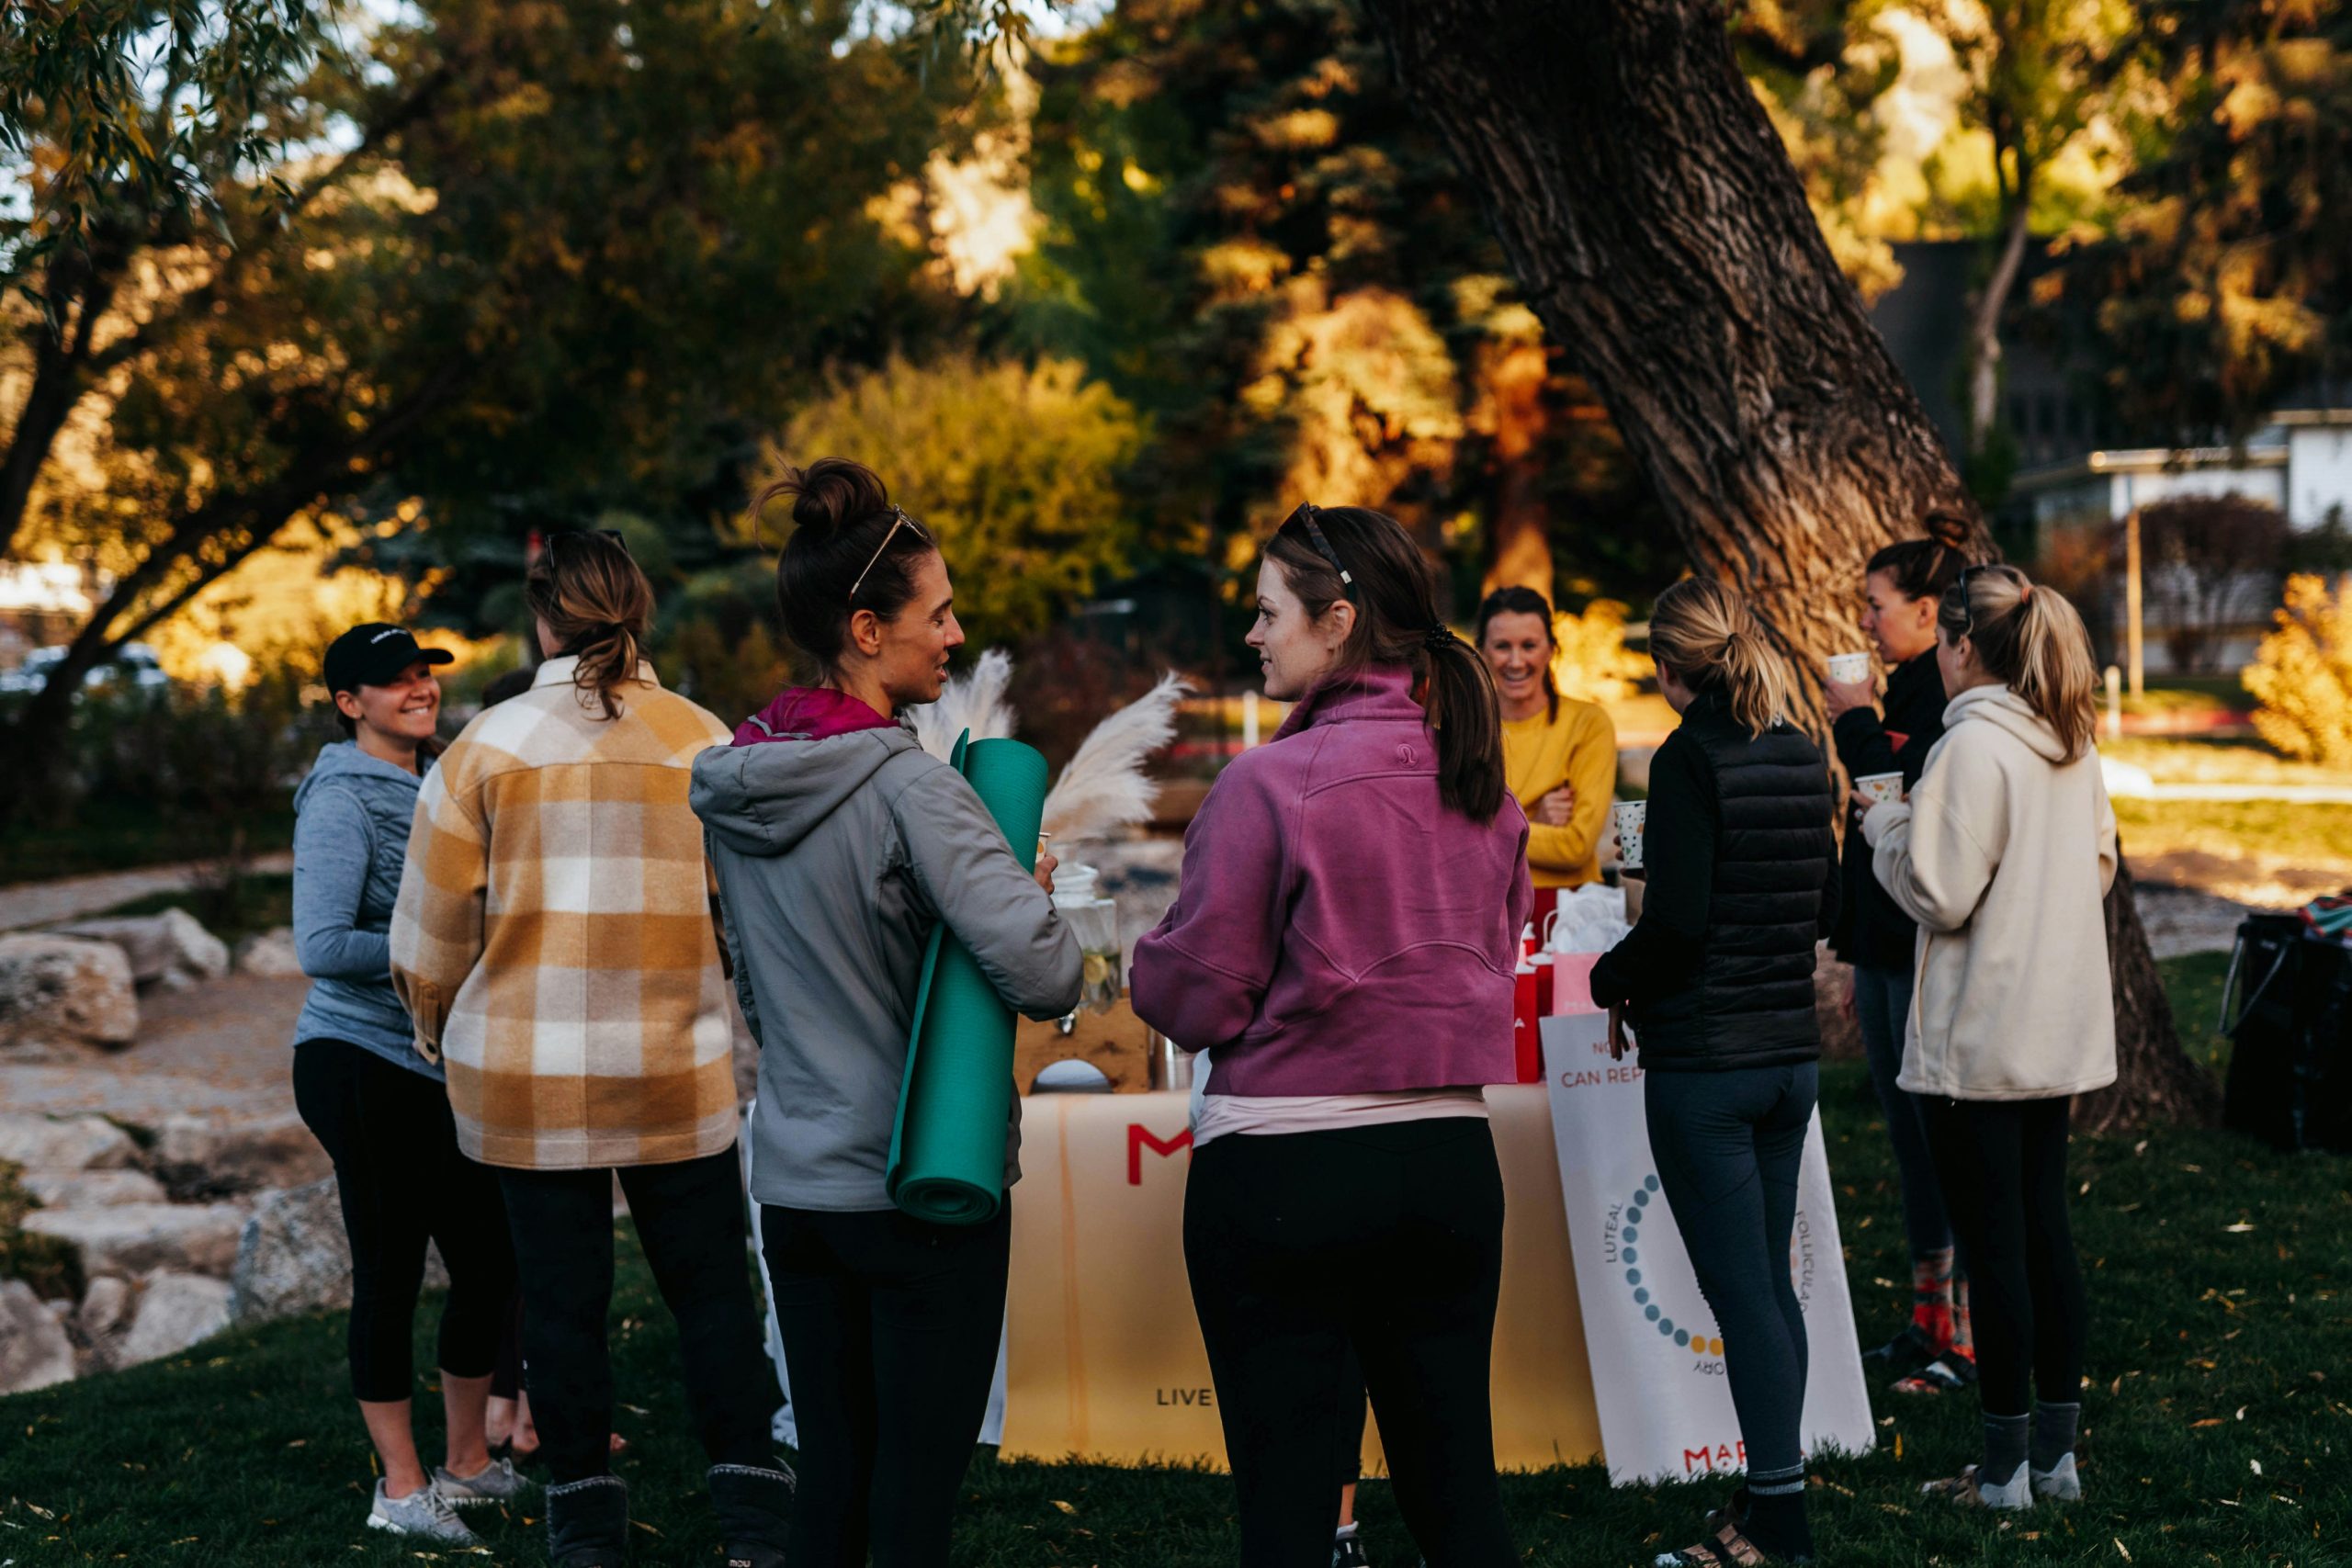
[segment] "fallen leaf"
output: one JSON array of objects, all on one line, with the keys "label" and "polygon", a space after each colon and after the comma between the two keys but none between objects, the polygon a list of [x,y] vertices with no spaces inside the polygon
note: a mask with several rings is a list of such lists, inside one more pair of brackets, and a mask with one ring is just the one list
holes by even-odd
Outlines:
[{"label": "fallen leaf", "polygon": [[1075,1516],[1077,1510],[1073,1505],[1066,1501],[1058,1500],[1053,1500],[1051,1505],[1066,1515]]},{"label": "fallen leaf", "polygon": [[2235,1411],[2234,1420],[2243,1421],[2245,1417],[2247,1407],[2242,1406]]},{"label": "fallen leaf", "polygon": [[2258,1460],[2249,1460],[2251,1472],[2255,1474],[2259,1475],[2263,1473],[2262,1467]]},{"label": "fallen leaf", "polygon": [[2216,1417],[2210,1417],[2198,1420],[2191,1424],[2192,1429],[2218,1427],[2224,1424],[2222,1418]]},{"label": "fallen leaf", "polygon": [[2244,1234],[2252,1232],[2256,1227],[2249,1222],[2242,1221],[2224,1227],[2226,1234]]},{"label": "fallen leaf", "polygon": [[2120,1555],[2128,1562],[2132,1561],[2131,1554],[2119,1538],[2114,1538],[2113,1542]]}]

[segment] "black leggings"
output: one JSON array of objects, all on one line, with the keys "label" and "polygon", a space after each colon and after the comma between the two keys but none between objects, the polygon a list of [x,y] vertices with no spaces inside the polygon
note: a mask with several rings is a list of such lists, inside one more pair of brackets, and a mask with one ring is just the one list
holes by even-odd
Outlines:
[{"label": "black leggings", "polygon": [[1279,1135],[1229,1134],[1194,1152],[1183,1215],[1185,1254],[1237,1490],[1244,1568],[1306,1568],[1329,1562],[1342,1481],[1333,1471],[1343,1428],[1359,1421],[1343,1378],[1352,1347],[1383,1437],[1396,1502],[1419,1547],[1433,1568],[1495,1568],[1516,1562],[1495,1476],[1490,1405],[1491,1343],[1501,1268],[1503,1190],[1490,1131],[1484,1119],[1453,1118]]},{"label": "black leggings", "polygon": [[299,1112],[332,1159],[352,1258],[348,1353],[354,1395],[368,1403],[395,1403],[413,1396],[413,1327],[430,1241],[437,1243],[452,1281],[440,1318],[436,1361],[445,1374],[466,1378],[488,1375],[495,1363],[503,1308],[514,1285],[515,1265],[495,1176],[460,1153],[444,1085],[354,1044],[322,1037],[297,1044],[293,1074]]},{"label": "black leggings", "polygon": [[1809,1357],[1803,1312],[1792,1278],[1791,1247],[1804,1145],[1817,1094],[1817,1066],[1808,1063],[1715,1071],[1649,1071],[1644,1077],[1645,1121],[1659,1182],[1724,1344],[1725,1373],[1741,1428],[1751,1481],[1781,1480],[1803,1470],[1801,1427]]},{"label": "black leggings", "polygon": [[1935,1156],[1962,1264],[1969,1276],[1982,1407],[1987,1415],[2021,1416],[2030,1410],[2030,1381],[2047,1403],[2078,1402],[2087,1332],[2086,1296],[2070,1227],[2066,1162],[2070,1099],[2006,1101],[1925,1100],[1929,1145]]},{"label": "black leggings", "polygon": [[798,1482],[787,1557],[796,1568],[863,1568],[870,1557],[875,1568],[935,1568],[947,1562],[954,1511],[986,1412],[1004,1315],[1011,1236],[1009,1202],[992,1222],[969,1227],[930,1224],[897,1211],[843,1213],[762,1206],[760,1227],[799,1433]]},{"label": "black leggings", "polygon": [[[676,1323],[689,1412],[711,1463],[772,1468],[769,1427],[776,1393],[762,1350],[751,1276],[739,1156],[732,1146],[719,1153],[677,1163],[621,1168],[617,1172],[644,1255]],[[611,1168],[579,1170],[499,1169],[516,1249],[525,1298],[525,1381],[544,1457],[558,1485],[607,1472],[613,1396],[607,1331],[615,1268]]]}]

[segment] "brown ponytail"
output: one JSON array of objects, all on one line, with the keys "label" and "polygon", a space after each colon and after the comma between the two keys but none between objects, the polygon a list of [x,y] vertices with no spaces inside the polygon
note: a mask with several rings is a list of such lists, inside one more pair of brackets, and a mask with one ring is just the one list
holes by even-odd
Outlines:
[{"label": "brown ponytail", "polygon": [[1736,591],[1713,579],[1693,578],[1673,584],[1658,597],[1651,619],[1650,651],[1655,661],[1695,691],[1723,690],[1736,721],[1758,737],[1781,722],[1791,708],[1791,687],[1786,667]]},{"label": "brown ponytail", "polygon": [[2036,585],[2018,569],[1996,564],[1968,569],[1944,596],[1939,614],[1939,628],[1951,642],[1970,638],[1978,665],[2016,692],[2059,737],[2069,762],[2079,758],[2091,744],[2096,732],[2098,672],[2087,629],[2075,608],[2048,585]]},{"label": "brown ponytail", "polygon": [[1302,505],[1280,526],[1266,548],[1311,619],[1318,619],[1344,596],[1357,606],[1354,629],[1340,652],[1334,674],[1378,664],[1405,665],[1426,683],[1425,706],[1437,748],[1439,794],[1444,806],[1484,823],[1497,816],[1506,793],[1498,699],[1484,657],[1445,626],[1433,573],[1412,538],[1390,517],[1367,508]]},{"label": "brown ponytail", "polygon": [[616,688],[638,679],[644,640],[653,609],[652,586],[616,535],[569,531],[552,535],[526,579],[526,600],[530,610],[554,635],[561,655],[578,657],[574,679],[584,706],[592,695],[607,721],[620,716]]}]

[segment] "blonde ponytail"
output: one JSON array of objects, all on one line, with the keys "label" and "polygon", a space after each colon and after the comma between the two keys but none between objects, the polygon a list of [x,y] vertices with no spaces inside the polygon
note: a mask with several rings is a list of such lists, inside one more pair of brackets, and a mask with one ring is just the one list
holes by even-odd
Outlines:
[{"label": "blonde ponytail", "polygon": [[2006,565],[1970,568],[1945,595],[1938,619],[1947,640],[1971,639],[1978,664],[2018,694],[2060,739],[2069,762],[2078,758],[2091,746],[2096,732],[2098,672],[2087,629],[2075,607],[2052,588],[2032,583],[2022,571]]},{"label": "blonde ponytail", "polygon": [[1650,649],[1654,660],[1695,691],[1722,689],[1736,721],[1758,738],[1781,721],[1791,707],[1791,685],[1787,668],[1736,591],[1715,580],[1692,578],[1675,584],[1658,597],[1651,621]]}]

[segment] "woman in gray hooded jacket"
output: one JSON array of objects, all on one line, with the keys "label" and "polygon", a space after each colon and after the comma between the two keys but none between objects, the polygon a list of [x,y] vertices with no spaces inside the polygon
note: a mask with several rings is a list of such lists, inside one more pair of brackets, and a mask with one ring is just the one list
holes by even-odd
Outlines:
[{"label": "woman in gray hooded jacket", "polygon": [[[984,1415],[1002,1320],[1009,1259],[1010,1204],[986,1224],[941,1227],[898,1212],[884,1185],[922,961],[931,932],[943,921],[969,950],[1006,1002],[1033,1017],[1057,1017],[1075,1006],[1080,990],[1080,949],[1050,902],[1051,857],[1031,878],[962,774],[922,751],[896,719],[900,707],[938,699],[950,652],[962,642],[944,563],[928,532],[888,502],[880,479],[861,465],[830,457],[787,476],[753,503],[788,493],[797,526],[779,562],[778,596],[786,631],[823,671],[818,686],[789,689],[694,764],[693,807],[707,827],[739,998],[762,1050],[752,1181],[801,1439],[797,1495],[786,1559],[797,1568],[944,1566],[956,1495]],[[1007,1128],[1006,1183],[1017,1179],[1018,1101]]]},{"label": "woman in gray hooded jacket", "polygon": [[[485,1404],[516,1270],[496,1179],[459,1151],[440,1067],[414,1051],[412,1024],[390,983],[389,933],[422,774],[434,754],[441,693],[433,668],[450,660],[397,626],[368,623],[340,636],[327,652],[324,675],[347,739],[327,745],[295,795],[294,921],[298,961],[314,982],[297,1022],[293,1073],[299,1111],[333,1160],[352,1255],[353,1300],[347,1339],[353,1389],[380,1465],[368,1526],[446,1545],[476,1544],[453,1507],[514,1499],[522,1484],[507,1461],[492,1461],[485,1443]],[[437,1241],[452,1279],[436,1346],[447,1427],[446,1462],[428,1475],[422,1467],[411,1426],[413,1325],[430,1240]]]}]

